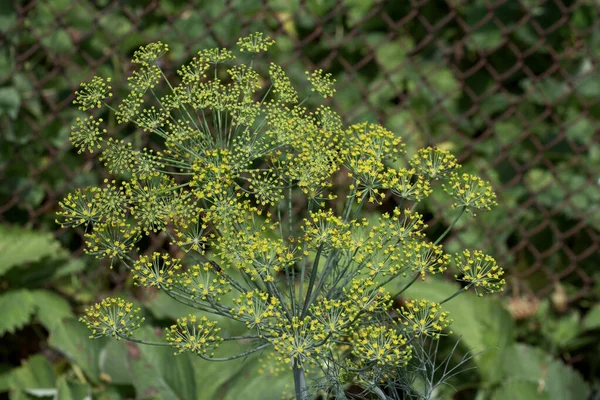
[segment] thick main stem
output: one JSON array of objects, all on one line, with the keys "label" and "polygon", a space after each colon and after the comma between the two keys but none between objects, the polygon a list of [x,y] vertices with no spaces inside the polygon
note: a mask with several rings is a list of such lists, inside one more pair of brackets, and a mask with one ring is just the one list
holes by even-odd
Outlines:
[{"label": "thick main stem", "polygon": [[303,368],[299,364],[297,360],[294,360],[293,372],[294,376],[295,392],[296,396],[296,400],[308,400],[308,395],[306,383],[305,373]]}]

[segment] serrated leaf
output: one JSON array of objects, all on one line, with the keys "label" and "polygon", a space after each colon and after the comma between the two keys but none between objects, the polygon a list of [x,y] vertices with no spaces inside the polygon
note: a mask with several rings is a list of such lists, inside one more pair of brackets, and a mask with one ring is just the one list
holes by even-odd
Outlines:
[{"label": "serrated leaf", "polygon": [[16,266],[38,261],[45,257],[56,255],[59,251],[60,245],[51,234],[4,225],[0,225],[0,276],[10,269]]},{"label": "serrated leaf", "polygon": [[41,324],[45,326],[50,332],[56,324],[60,324],[63,319],[68,318],[74,318],[74,315],[68,302],[60,296],[48,290],[39,290],[31,292],[34,300],[34,301],[37,306],[37,317]]},{"label": "serrated leaf", "polygon": [[37,308],[33,297],[30,291],[23,289],[21,290],[10,290],[0,295],[0,310],[2,310],[2,318],[0,318],[0,336],[8,332],[12,333],[16,330],[22,327],[28,323],[35,312]]}]

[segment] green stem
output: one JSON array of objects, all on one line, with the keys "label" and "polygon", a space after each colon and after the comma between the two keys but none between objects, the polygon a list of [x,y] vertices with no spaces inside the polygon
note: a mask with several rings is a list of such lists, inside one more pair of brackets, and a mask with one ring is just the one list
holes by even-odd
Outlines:
[{"label": "green stem", "polygon": [[[318,272],[318,267],[323,247],[323,244],[321,243],[318,248],[311,272],[309,284],[304,304],[301,315],[301,319],[305,317],[307,313],[310,303],[309,303],[312,293]],[[303,283],[303,280],[300,282]],[[301,288],[302,291],[302,285]]]},{"label": "green stem", "polygon": [[394,295],[394,298],[398,297],[400,295],[408,289],[418,278],[418,277],[422,275],[419,273],[417,273],[410,282],[407,283],[398,293]]},{"label": "green stem", "polygon": [[434,243],[434,245],[436,245],[449,233],[456,223],[464,213],[466,209],[466,207],[462,207],[460,212],[454,220],[442,234]]},{"label": "green stem", "polygon": [[148,342],[141,340],[131,338],[124,335],[118,334],[118,338],[119,337],[126,340],[130,342],[147,345],[158,346],[170,346],[170,344],[165,342]]},{"label": "green stem", "polygon": [[308,395],[306,383],[305,373],[303,367],[299,366],[296,360],[294,362],[293,371],[295,388],[296,400],[308,400]]},{"label": "green stem", "polygon": [[270,346],[272,344],[268,342],[255,348],[239,354],[233,356],[227,357],[217,358],[207,357],[202,354],[199,354],[200,357],[205,360],[210,361],[228,361],[236,359],[245,357],[249,355],[264,349]]},{"label": "green stem", "polygon": [[473,284],[470,284],[465,287],[461,289],[449,297],[439,303],[441,305],[451,300],[462,293],[467,291],[472,285]]}]

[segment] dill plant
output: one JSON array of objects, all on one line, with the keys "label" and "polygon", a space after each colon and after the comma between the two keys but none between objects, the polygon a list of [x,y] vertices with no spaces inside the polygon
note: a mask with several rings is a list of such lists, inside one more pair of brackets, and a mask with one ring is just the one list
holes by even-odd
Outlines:
[{"label": "dill plant", "polygon": [[[451,256],[439,245],[454,223],[433,243],[425,238],[423,216],[414,210],[438,186],[455,199],[456,218],[495,206],[495,196],[489,184],[476,176],[461,173],[455,157],[445,150],[430,148],[419,150],[404,168],[393,168],[404,153],[401,138],[379,125],[364,122],[346,127],[337,113],[326,104],[309,111],[281,66],[271,63],[259,74],[257,53],[266,51],[274,42],[258,33],[238,40],[238,54],[223,48],[200,50],[171,83],[156,61],[168,52],[168,45],[158,42],[141,47],[132,58],[137,67],[128,80],[129,94],[116,105],[112,98],[110,78],[96,77],[80,86],[74,102],[83,111],[104,108],[120,123],[131,124],[159,139],[161,150],[137,149],[129,142],[107,136],[103,120],[92,115],[75,120],[70,139],[80,152],[95,152],[114,178],[102,186],[77,190],[62,201],[57,220],[63,227],[86,226],[86,252],[128,267],[136,285],[159,289],[186,307],[229,318],[246,325],[247,335],[228,338],[210,317],[184,316],[166,330],[165,342],[149,344],[172,346],[176,354],[189,351],[206,360],[227,361],[259,352],[294,375],[296,399],[308,399],[311,392],[307,372],[318,390],[343,398],[344,388],[353,383],[382,400],[397,392],[398,377],[408,377],[405,393],[410,393],[410,374],[425,368],[432,359],[425,356],[426,343],[438,340],[452,321],[442,304],[416,298],[393,310],[391,300],[419,280],[444,272],[453,264],[462,291],[472,289],[481,295],[502,290],[503,273],[492,257],[475,250]],[[144,343],[131,335],[143,321],[138,308],[121,299],[108,298],[86,310],[81,320],[90,328],[92,338],[107,336]],[[136,245],[146,236],[164,234],[184,258],[165,251],[142,255]],[[332,76],[319,70],[306,73],[312,96],[332,97],[335,92]],[[400,206],[370,222],[360,214],[365,203],[381,204],[387,196],[394,196]],[[228,356],[227,344],[238,341],[248,347],[238,354]],[[334,176],[346,176],[343,197],[333,183]],[[392,294],[387,289],[395,279],[402,290]]]}]

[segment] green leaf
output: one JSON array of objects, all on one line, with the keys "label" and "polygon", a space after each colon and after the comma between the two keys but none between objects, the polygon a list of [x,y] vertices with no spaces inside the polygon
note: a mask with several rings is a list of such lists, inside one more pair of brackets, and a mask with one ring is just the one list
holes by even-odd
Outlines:
[{"label": "green leaf", "polygon": [[[247,400],[280,399],[283,388],[286,383],[290,384],[291,374],[280,377],[273,377],[257,374],[260,367],[256,356],[227,362],[209,362],[189,353],[174,356],[172,348],[142,345],[124,341],[113,341],[102,350],[100,358],[100,369],[105,380],[116,385],[134,385],[138,398],[162,398],[186,400],[236,399],[243,398]],[[161,335],[149,328],[142,328],[135,336],[147,341],[161,341]]]},{"label": "green leaf", "polygon": [[0,364],[0,393],[8,391],[10,387],[10,382],[12,378],[12,373],[13,369],[12,365]]},{"label": "green leaf", "polygon": [[61,324],[63,319],[68,318],[73,318],[75,317],[68,302],[62,297],[48,290],[38,290],[31,293],[37,306],[37,317],[42,325],[44,325],[48,331],[52,331],[52,330],[56,324]]},{"label": "green leaf", "polygon": [[583,328],[587,330],[600,329],[600,305],[595,305],[592,309],[588,311],[588,313],[584,316],[582,324]]},{"label": "green leaf", "polygon": [[290,370],[285,370],[277,376],[262,374],[258,372],[259,366],[255,357],[250,362],[246,362],[243,369],[234,375],[234,379],[226,384],[218,393],[224,393],[223,400],[235,400],[239,399],[252,400],[276,400],[292,397],[292,393],[294,385],[293,376]]},{"label": "green leaf", "polygon": [[10,269],[16,266],[38,261],[45,257],[56,255],[60,248],[59,242],[55,240],[51,234],[4,225],[0,225],[0,275],[4,274]]},{"label": "green leaf", "polygon": [[66,377],[67,376],[63,375],[58,378],[57,393],[56,400],[92,400],[91,389],[88,385],[79,383],[68,382]]},{"label": "green leaf", "polygon": [[61,352],[72,362],[78,365],[84,372],[91,382],[96,383],[100,381],[99,355],[109,339],[89,339],[89,331],[85,325],[74,319],[63,319],[60,324],[55,324],[50,333],[49,341],[49,345],[53,348]]},{"label": "green leaf", "polygon": [[52,364],[42,355],[33,355],[18,368],[13,370],[10,384],[11,390],[21,391],[26,390],[54,389],[56,378]]},{"label": "green leaf", "polygon": [[565,316],[552,323],[548,320],[543,328],[548,337],[554,346],[563,349],[580,334],[580,318],[578,313],[573,312]]},{"label": "green leaf", "polygon": [[508,399],[515,400],[549,400],[552,398],[545,392],[540,392],[540,384],[536,382],[512,379],[505,382],[500,389],[495,392],[491,400],[504,400]]},{"label": "green leaf", "polygon": [[[482,375],[488,382],[498,382],[502,377],[497,365],[505,357],[506,349],[510,347],[514,341],[514,330],[513,321],[510,315],[501,305],[498,299],[491,297],[478,297],[472,292],[464,292],[443,305],[444,310],[448,311],[454,321],[450,328],[456,336],[462,337],[461,342],[475,352],[486,351],[473,359],[479,367]],[[441,278],[430,278],[423,282],[419,280],[404,293],[405,297],[418,299],[423,298],[438,302],[447,298],[461,289],[458,285],[446,281]]]},{"label": "green leaf", "polygon": [[30,291],[23,289],[21,290],[10,290],[0,295],[0,310],[2,310],[2,318],[0,318],[0,336],[5,334],[7,331],[11,333],[27,324],[36,310],[36,304]]},{"label": "green leaf", "polygon": [[21,103],[21,99],[18,91],[13,87],[5,87],[0,89],[0,116],[7,115],[13,120],[17,117]]},{"label": "green leaf", "polygon": [[589,387],[582,377],[570,367],[557,360],[554,360],[552,356],[537,348],[522,344],[515,344],[507,350],[503,368],[505,379],[493,399],[521,399],[525,400],[534,399],[561,400],[578,400],[588,398],[590,391]]},{"label": "green leaf", "polygon": [[[129,342],[125,344],[127,349],[126,353],[126,364],[129,368],[137,396],[143,398],[154,397],[168,399],[194,400],[198,398],[194,368],[190,355],[186,353],[179,356],[174,356],[172,348],[167,347],[140,345]],[[141,337],[147,341],[160,341],[159,337],[148,328],[138,333],[137,337]]]}]

